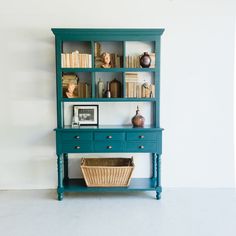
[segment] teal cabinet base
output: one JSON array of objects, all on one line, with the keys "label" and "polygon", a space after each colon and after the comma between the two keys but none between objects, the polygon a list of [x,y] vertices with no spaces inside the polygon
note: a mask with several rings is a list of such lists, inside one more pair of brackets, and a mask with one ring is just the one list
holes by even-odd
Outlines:
[{"label": "teal cabinet base", "polygon": [[129,186],[127,187],[87,187],[84,179],[82,178],[75,178],[71,179],[67,178],[69,179],[64,179],[63,184],[64,188],[58,188],[57,192],[58,194],[58,199],[59,201],[63,200],[64,193],[69,192],[124,192],[145,191],[152,191],[156,192],[156,199],[160,199],[160,195],[162,190],[161,186],[156,187],[156,184],[157,180],[153,178],[132,178]]}]

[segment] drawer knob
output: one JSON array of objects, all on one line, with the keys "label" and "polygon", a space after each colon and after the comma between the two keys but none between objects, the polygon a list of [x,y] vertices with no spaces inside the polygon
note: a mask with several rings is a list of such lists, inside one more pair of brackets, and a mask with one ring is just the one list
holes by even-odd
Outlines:
[{"label": "drawer knob", "polygon": [[80,136],[75,136],[76,139],[80,139]]},{"label": "drawer knob", "polygon": [[142,139],[144,138],[144,135],[140,135],[139,138]]},{"label": "drawer knob", "polygon": [[144,146],[142,145],[138,147],[141,149],[144,149]]},{"label": "drawer knob", "polygon": [[112,149],[112,146],[107,146],[107,149]]},{"label": "drawer knob", "polygon": [[112,136],[107,136],[107,139],[112,139]]},{"label": "drawer knob", "polygon": [[79,149],[80,149],[80,146],[77,146],[74,148]]}]

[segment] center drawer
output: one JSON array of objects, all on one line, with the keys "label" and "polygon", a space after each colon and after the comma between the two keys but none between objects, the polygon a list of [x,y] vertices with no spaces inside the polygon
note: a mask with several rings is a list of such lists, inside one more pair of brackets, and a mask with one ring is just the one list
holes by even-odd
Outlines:
[{"label": "center drawer", "polygon": [[121,132],[95,132],[94,135],[94,139],[97,140],[116,140],[114,141],[124,140],[125,138],[125,133]]},{"label": "center drawer", "polygon": [[97,141],[95,142],[94,143],[94,151],[97,152],[122,152],[124,149],[124,144],[123,142],[113,141]]}]

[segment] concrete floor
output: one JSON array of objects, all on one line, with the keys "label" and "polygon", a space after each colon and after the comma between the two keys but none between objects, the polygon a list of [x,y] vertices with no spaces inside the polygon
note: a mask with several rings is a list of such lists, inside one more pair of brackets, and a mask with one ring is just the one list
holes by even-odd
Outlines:
[{"label": "concrete floor", "polygon": [[56,235],[81,236],[121,236],[132,235],[141,236],[147,235],[166,236],[236,236],[236,192],[232,189],[165,189],[160,201],[155,200],[155,196],[154,192],[118,193],[83,193],[79,194],[75,193],[67,194],[62,202],[56,201],[56,194],[54,190],[9,191],[0,191],[0,236],[52,236]]}]

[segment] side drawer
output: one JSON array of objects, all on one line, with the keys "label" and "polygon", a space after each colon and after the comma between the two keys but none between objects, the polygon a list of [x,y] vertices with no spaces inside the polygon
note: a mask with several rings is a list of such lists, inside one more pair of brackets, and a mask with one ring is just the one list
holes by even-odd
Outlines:
[{"label": "side drawer", "polygon": [[113,141],[97,141],[95,142],[94,143],[94,151],[97,152],[122,152],[124,149],[124,144],[123,142]]},{"label": "side drawer", "polygon": [[125,133],[121,132],[95,132],[94,135],[94,139],[97,140],[123,140],[125,139]]},{"label": "side drawer", "polygon": [[62,138],[63,142],[65,140],[91,140],[93,139],[93,135],[92,132],[65,132],[63,133],[62,134]]},{"label": "side drawer", "polygon": [[86,153],[87,152],[91,152],[93,151],[93,147],[92,142],[88,141],[79,141],[75,142],[69,141],[65,141],[64,143],[63,141],[62,152],[67,153],[78,153],[82,152]]},{"label": "side drawer", "polygon": [[160,151],[158,147],[159,146],[157,142],[146,142],[140,141],[138,142],[134,141],[136,142],[132,141],[134,142],[127,142],[126,145],[126,151],[135,152],[147,152],[160,153]]},{"label": "side drawer", "polygon": [[140,131],[142,132],[127,132],[127,137],[126,135],[128,142],[129,140],[132,141],[139,141],[137,140],[148,141],[157,140],[157,132],[144,132]]}]

